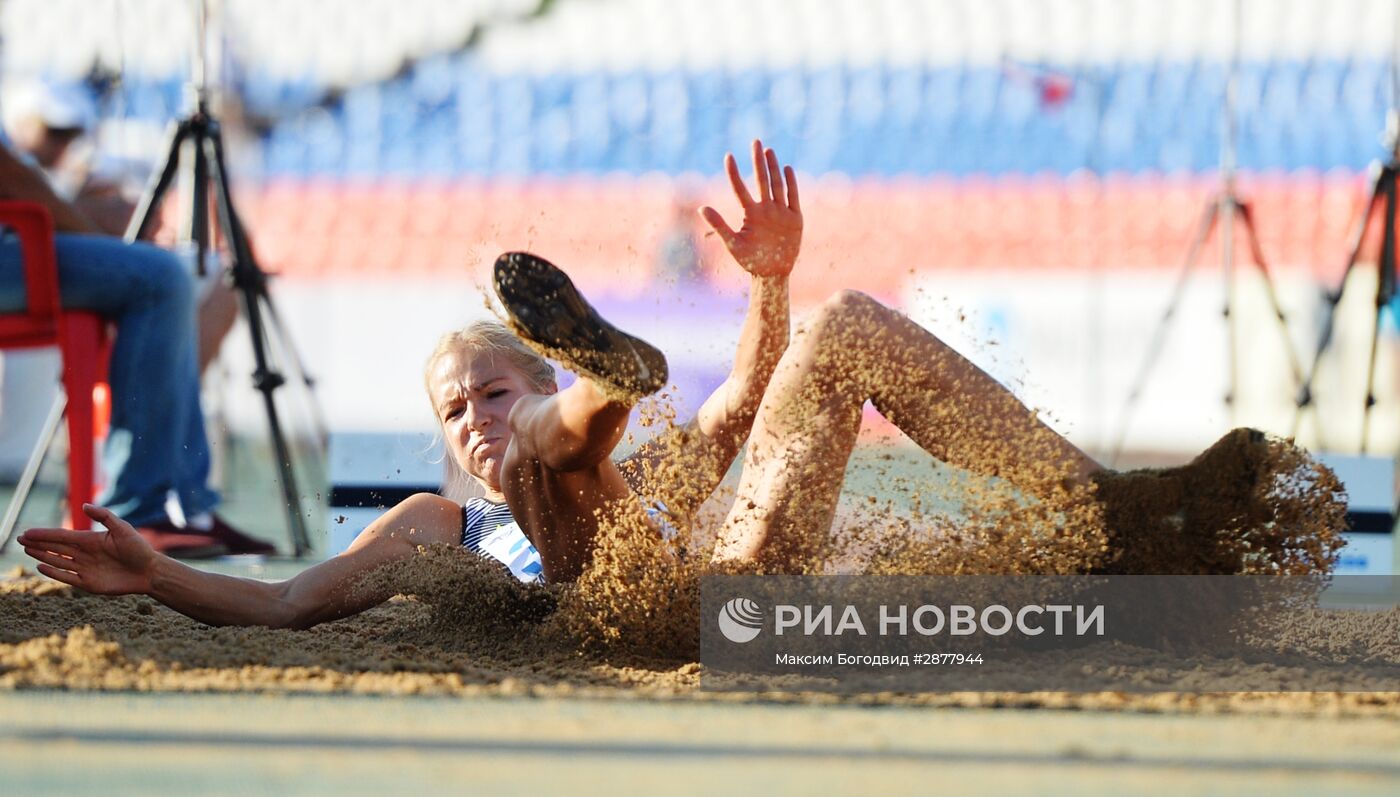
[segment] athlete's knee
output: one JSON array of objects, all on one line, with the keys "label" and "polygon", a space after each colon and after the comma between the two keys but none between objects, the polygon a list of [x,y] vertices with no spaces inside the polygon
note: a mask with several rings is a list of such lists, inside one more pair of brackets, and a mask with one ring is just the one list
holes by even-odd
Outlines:
[{"label": "athlete's knee", "polygon": [[872,333],[871,327],[885,308],[875,299],[860,291],[845,289],[831,295],[805,318],[802,325],[811,344],[829,343],[831,339]]},{"label": "athlete's knee", "polygon": [[823,304],[823,309],[831,313],[839,315],[861,312],[867,312],[882,305],[867,293],[853,289],[841,289],[830,295]]},{"label": "athlete's knee", "polygon": [[861,291],[850,289],[843,289],[832,294],[818,309],[818,316],[828,323],[849,324],[867,323],[890,310],[876,299]]}]

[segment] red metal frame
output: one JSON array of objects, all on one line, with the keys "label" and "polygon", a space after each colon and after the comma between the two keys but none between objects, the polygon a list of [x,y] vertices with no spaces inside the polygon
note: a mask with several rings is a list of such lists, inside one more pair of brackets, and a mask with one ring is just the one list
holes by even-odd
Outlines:
[{"label": "red metal frame", "polygon": [[0,348],[23,348],[58,345],[62,360],[62,382],[66,393],[69,442],[69,509],[73,528],[90,529],[91,522],[82,511],[82,504],[93,500],[97,486],[95,451],[98,434],[93,390],[105,381],[109,349],[106,321],[96,313],[64,310],[60,306],[58,276],[54,245],[54,226],[48,210],[35,202],[0,201],[0,225],[14,230],[20,242],[28,306],[23,313],[0,314]]}]

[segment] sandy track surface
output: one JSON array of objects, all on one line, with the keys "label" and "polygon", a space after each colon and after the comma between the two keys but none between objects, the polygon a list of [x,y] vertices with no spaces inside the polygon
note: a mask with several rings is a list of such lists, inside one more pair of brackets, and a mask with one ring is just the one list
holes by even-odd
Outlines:
[{"label": "sandy track surface", "polygon": [[551,783],[578,794],[763,792],[890,794],[981,791],[1056,794],[1317,794],[1393,794],[1400,785],[1400,727],[1388,719],[1256,716],[1170,716],[1093,712],[700,703],[626,700],[89,694],[19,692],[0,697],[0,790],[10,794],[147,793],[444,793],[463,790],[534,794]]}]

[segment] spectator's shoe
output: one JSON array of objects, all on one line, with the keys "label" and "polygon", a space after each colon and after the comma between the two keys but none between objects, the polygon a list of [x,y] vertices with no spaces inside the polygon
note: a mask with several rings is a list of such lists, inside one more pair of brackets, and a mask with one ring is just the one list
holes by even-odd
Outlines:
[{"label": "spectator's shoe", "polygon": [[621,331],[601,317],[579,292],[567,275],[550,263],[529,253],[509,252],[497,259],[494,269],[494,288],[504,307],[514,332],[543,355],[558,361],[570,370],[588,378],[620,400],[630,402],[661,389],[669,378],[665,355],[649,343]]},{"label": "spectator's shoe", "polygon": [[208,559],[226,555],[230,551],[226,545],[211,534],[201,533],[177,526],[167,519],[138,527],[137,531],[152,547],[156,552],[180,559]]},{"label": "spectator's shoe", "polygon": [[268,556],[277,555],[277,549],[272,545],[264,541],[245,534],[226,522],[216,514],[211,515],[212,525],[207,533],[216,540],[223,543],[230,554],[248,554]]}]

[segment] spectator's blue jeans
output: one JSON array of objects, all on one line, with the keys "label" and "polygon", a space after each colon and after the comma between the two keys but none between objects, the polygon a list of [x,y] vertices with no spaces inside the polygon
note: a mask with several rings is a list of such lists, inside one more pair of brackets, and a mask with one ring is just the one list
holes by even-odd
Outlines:
[{"label": "spectator's blue jeans", "polygon": [[[176,256],[151,244],[127,244],[110,237],[60,234],[56,237],[61,303],[66,308],[96,311],[115,322],[117,330],[109,370],[112,401],[110,430],[101,459],[108,486],[97,500],[136,526],[165,519],[167,494],[174,490],[187,517],[213,509],[219,496],[207,487],[210,458],[200,403],[195,328],[194,280]],[[25,294],[18,243],[13,235],[0,234],[0,312],[14,312],[25,308]]]}]

